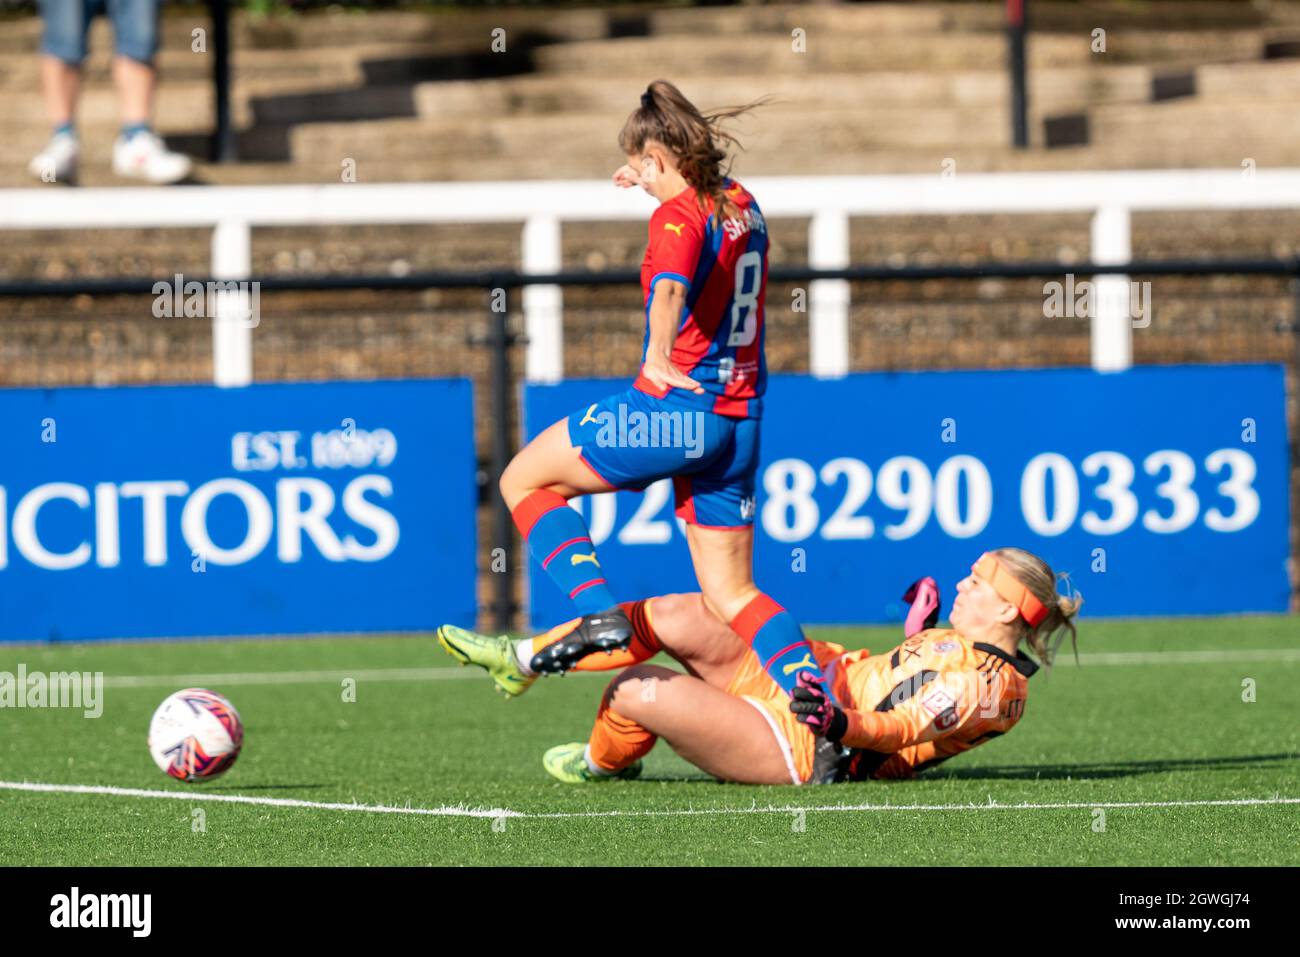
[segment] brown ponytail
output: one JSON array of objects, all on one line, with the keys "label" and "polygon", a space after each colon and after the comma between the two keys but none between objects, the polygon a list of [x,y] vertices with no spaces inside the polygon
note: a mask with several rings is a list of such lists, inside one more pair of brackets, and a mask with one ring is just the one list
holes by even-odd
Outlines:
[{"label": "brown ponytail", "polygon": [[[1047,616],[1036,626],[1031,626],[1022,618],[1016,619],[1022,630],[1021,637],[1046,669],[1050,670],[1055,661],[1056,654],[1067,633],[1071,639],[1077,665],[1077,634],[1073,620],[1082,604],[1082,597],[1074,588],[1067,575],[1054,573],[1045,561],[1030,552],[1016,548],[999,548],[992,552],[998,559],[1047,609]],[[1067,594],[1060,594],[1057,586],[1058,580],[1065,585]]]},{"label": "brown ponytail", "polygon": [[641,104],[629,117],[619,134],[618,145],[625,155],[641,153],[650,140],[659,143],[672,153],[683,177],[694,189],[701,209],[707,209],[707,198],[713,199],[715,222],[739,213],[735,205],[725,194],[722,181],[730,172],[730,162],[723,143],[742,148],[736,138],[721,128],[721,121],[739,116],[768,101],[767,96],[744,106],[721,108],[702,114],[670,81],[658,79],[650,83],[641,97]]}]

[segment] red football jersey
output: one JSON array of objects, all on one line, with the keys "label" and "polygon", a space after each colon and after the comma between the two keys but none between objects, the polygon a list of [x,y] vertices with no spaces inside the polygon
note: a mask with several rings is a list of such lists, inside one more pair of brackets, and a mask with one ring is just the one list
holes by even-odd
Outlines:
[{"label": "red football jersey", "polygon": [[729,177],[723,184],[738,213],[716,225],[712,215],[714,206],[711,196],[702,209],[691,186],[659,206],[650,219],[648,247],[640,269],[647,323],[642,363],[649,343],[649,318],[655,283],[665,277],[687,285],[686,301],[671,354],[673,365],[699,382],[706,392],[700,396],[682,389],[659,390],[642,375],[634,383],[638,389],[671,402],[739,418],[759,417],[766,378],[764,351],[764,306],[768,267],[768,236],[765,222],[753,195]]}]

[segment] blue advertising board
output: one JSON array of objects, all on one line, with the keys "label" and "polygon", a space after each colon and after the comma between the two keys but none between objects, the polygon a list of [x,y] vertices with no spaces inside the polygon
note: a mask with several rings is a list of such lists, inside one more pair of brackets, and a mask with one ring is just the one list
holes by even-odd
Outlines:
[{"label": "blue advertising board", "polygon": [[458,379],[258,385],[229,390],[206,386],[0,390],[0,639],[4,641],[423,630],[445,620],[471,625],[476,615],[476,501],[471,382]]},{"label": "blue advertising board", "polygon": [[[789,374],[771,376],[765,403],[756,519],[755,572],[757,583],[802,621],[813,623],[882,623],[902,619],[902,591],[915,577],[934,575],[950,608],[956,583],[985,549],[1010,545],[1028,549],[1071,576],[1089,616],[1154,616],[1286,610],[1288,603],[1288,452],[1282,365],[1216,365],[1136,368],[1117,374],[1078,369],[853,374],[833,381]],[[641,494],[624,492],[574,500],[588,521],[602,566],[618,600],[697,589],[681,524],[673,515],[671,481],[663,480]],[[558,418],[626,386],[626,380],[585,380],[525,387],[525,426],[530,437]],[[534,561],[529,574],[531,622],[539,628],[573,616],[572,605]]]}]

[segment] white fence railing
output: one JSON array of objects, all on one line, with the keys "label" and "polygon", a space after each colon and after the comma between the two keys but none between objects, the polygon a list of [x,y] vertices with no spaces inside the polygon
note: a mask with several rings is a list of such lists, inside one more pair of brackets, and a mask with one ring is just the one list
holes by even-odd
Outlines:
[{"label": "white fence railing", "polygon": [[[348,184],[246,187],[123,188],[78,190],[0,189],[0,229],[38,229],[212,227],[212,279],[241,280],[251,278],[251,228],[268,226],[520,222],[523,271],[542,274],[560,271],[561,228],[566,220],[648,220],[654,201],[640,190],[622,190],[605,181],[523,181],[413,184]],[[836,269],[849,265],[849,220],[851,216],[1080,212],[1093,213],[1090,257],[1094,263],[1122,265],[1130,261],[1130,213],[1136,211],[1300,209],[1300,170],[1153,171],[876,176],[761,177],[742,180],[755,195],[766,219],[809,218],[809,266]],[[817,279],[809,285],[810,369],[816,376],[839,376],[849,371],[849,282]],[[526,286],[522,300],[528,341],[525,375],[535,381],[558,381],[563,371],[562,291],[558,286]],[[1099,370],[1121,370],[1131,365],[1131,320],[1128,313],[1128,276],[1110,275],[1096,278],[1097,308],[1091,326],[1092,365]],[[251,328],[239,293],[227,293],[213,321],[214,382],[227,386],[246,385],[252,378]]]}]

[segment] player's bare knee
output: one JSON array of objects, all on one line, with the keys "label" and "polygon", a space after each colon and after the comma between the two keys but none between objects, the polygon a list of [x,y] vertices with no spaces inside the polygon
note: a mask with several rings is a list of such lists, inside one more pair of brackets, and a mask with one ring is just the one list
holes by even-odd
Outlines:
[{"label": "player's bare knee", "polygon": [[515,463],[511,462],[503,471],[498,483],[502,498],[508,507],[513,509],[516,504],[526,496],[529,490],[522,478],[520,469],[516,467]]},{"label": "player's bare knee", "polygon": [[504,500],[509,504],[514,490],[514,484],[511,470],[512,466],[508,465],[501,475],[498,481],[498,488]]},{"label": "player's bare knee", "polygon": [[668,684],[667,680],[677,673],[657,666],[636,666],[627,669],[612,681],[606,688],[606,705],[626,717],[636,719],[649,706],[658,703],[662,689]]},{"label": "player's bare knee", "polygon": [[607,707],[627,717],[635,718],[636,705],[641,689],[641,678],[625,678],[611,683],[606,692]]},{"label": "player's bare knee", "polygon": [[656,633],[666,647],[671,647],[673,636],[697,627],[700,615],[706,611],[702,597],[698,592],[686,594],[672,594],[655,597],[649,603],[650,616]]}]

